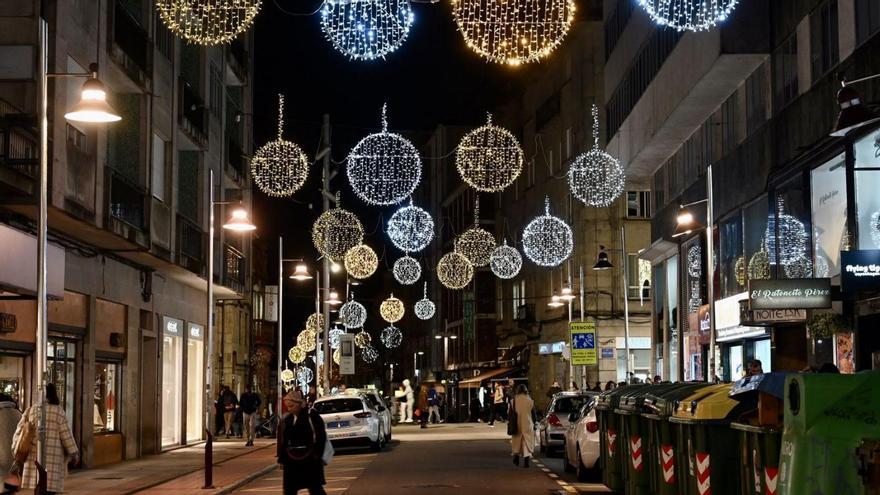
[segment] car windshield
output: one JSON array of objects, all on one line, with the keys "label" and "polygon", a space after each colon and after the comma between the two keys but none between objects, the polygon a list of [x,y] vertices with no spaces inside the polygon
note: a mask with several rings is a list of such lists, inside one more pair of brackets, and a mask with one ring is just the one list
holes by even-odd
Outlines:
[{"label": "car windshield", "polygon": [[363,411],[363,402],[358,398],[354,399],[332,399],[315,403],[314,408],[319,414],[331,414],[358,411]]},{"label": "car windshield", "polygon": [[553,406],[553,412],[558,413],[570,413],[578,410],[588,397],[578,396],[576,397],[560,397],[555,400]]},{"label": "car windshield", "polygon": [[379,405],[374,395],[368,394],[364,394],[364,398],[366,402],[367,402],[369,406],[375,409],[378,409]]}]

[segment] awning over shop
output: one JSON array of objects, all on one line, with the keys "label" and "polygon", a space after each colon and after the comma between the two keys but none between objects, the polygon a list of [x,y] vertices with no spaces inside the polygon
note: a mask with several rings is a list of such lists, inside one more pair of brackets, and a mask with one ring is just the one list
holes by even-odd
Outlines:
[{"label": "awning over shop", "polygon": [[[0,263],[0,292],[5,290],[15,294],[30,295],[35,295],[37,291],[37,238],[29,234],[5,225],[0,225],[0,251],[5,262]],[[47,265],[47,292],[50,298],[64,299],[65,250],[49,243],[46,250]]]},{"label": "awning over shop", "polygon": [[678,245],[664,239],[659,239],[654,241],[651,246],[638,252],[639,258],[649,261],[653,264],[655,264],[671,256],[677,252]]},{"label": "awning over shop", "polygon": [[458,385],[461,388],[479,388],[481,383],[495,378],[503,378],[515,370],[514,368],[508,367],[502,367],[481,372],[481,374],[477,376],[460,381]]}]

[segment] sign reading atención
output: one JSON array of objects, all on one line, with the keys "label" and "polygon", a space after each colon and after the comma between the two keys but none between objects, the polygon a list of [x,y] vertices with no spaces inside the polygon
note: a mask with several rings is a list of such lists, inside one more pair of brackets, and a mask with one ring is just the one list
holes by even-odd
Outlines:
[{"label": "sign reading atenci\u00f3n", "polygon": [[598,359],[596,345],[596,321],[587,321],[583,322],[570,322],[571,352],[571,365],[594,365],[598,364]]},{"label": "sign reading atenci\u00f3n", "polygon": [[831,307],[831,283],[829,278],[805,278],[801,279],[749,280],[749,309],[753,311],[769,309],[819,309]]}]

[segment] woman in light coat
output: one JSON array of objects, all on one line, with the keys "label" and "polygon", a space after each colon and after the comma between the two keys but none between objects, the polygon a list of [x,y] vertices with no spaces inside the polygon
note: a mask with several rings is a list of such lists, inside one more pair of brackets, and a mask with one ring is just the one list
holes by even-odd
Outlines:
[{"label": "woman in light coat", "polygon": [[529,464],[535,444],[534,416],[534,403],[525,384],[519,384],[516,388],[516,392],[512,404],[511,409],[516,415],[516,432],[512,435],[511,442],[511,446],[514,464],[519,466],[519,458],[523,457],[523,467],[529,467]]},{"label": "woman in light coat", "polygon": [[13,453],[12,449],[13,437],[21,417],[22,416],[16,405],[15,401],[7,395],[0,393],[0,485],[9,472],[13,462]]},{"label": "woman in light coat", "polygon": [[[54,384],[48,384],[46,390],[46,428],[45,437],[47,484],[47,495],[63,492],[64,480],[67,474],[67,467],[69,463],[75,464],[78,459],[78,450],[67,421],[65,413],[61,406]],[[38,448],[37,446],[39,434],[34,434],[27,460],[23,466],[22,489],[32,489],[36,487],[38,476],[36,466]],[[28,408],[20,420],[13,439],[13,452],[17,449],[23,430],[24,422],[30,422],[36,428],[39,424],[41,412],[41,407],[38,403]]]}]

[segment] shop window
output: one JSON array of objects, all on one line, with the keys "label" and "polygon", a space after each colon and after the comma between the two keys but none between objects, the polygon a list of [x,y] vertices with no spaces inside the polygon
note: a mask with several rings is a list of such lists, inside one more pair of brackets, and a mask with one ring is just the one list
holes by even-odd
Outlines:
[{"label": "shop window", "polygon": [[24,364],[24,357],[7,355],[0,354],[0,393],[4,394],[12,398],[16,402],[19,407],[23,409],[22,401],[26,395],[25,390],[24,373],[25,369]]},{"label": "shop window", "polygon": [[720,277],[721,299],[741,293],[745,288],[746,282],[746,261],[744,255],[743,226],[742,212],[738,211],[721,222],[720,227],[719,251],[718,256],[720,260]]},{"label": "shop window", "polygon": [[74,425],[75,410],[75,395],[76,385],[75,381],[76,373],[76,343],[72,341],[50,338],[47,347],[47,357],[51,383],[55,385],[60,401],[60,405],[64,409],[66,417],[70,425]]},{"label": "shop window", "polygon": [[183,328],[183,322],[174,318],[163,317],[162,378],[162,416],[161,439],[163,447],[181,444],[181,432],[183,380],[182,373],[183,344],[182,340]]},{"label": "shop window", "polygon": [[118,415],[119,365],[115,363],[106,363],[98,362],[95,366],[94,391],[94,432],[108,432],[119,431]]},{"label": "shop window", "polygon": [[746,274],[746,280],[753,279],[766,279],[771,277],[771,260],[775,255],[771,253],[768,247],[769,218],[773,213],[768,210],[767,196],[763,196],[743,208],[744,245],[745,249],[744,258]]},{"label": "shop window", "polygon": [[638,253],[627,253],[627,268],[628,290],[627,295],[629,299],[642,301],[650,299],[651,287],[651,266],[650,261],[639,259]]},{"label": "shop window", "polygon": [[798,87],[797,33],[793,33],[784,41],[783,41],[773,54],[773,72],[775,104],[774,108],[777,113],[798,95]]},{"label": "shop window", "polygon": [[770,236],[770,251],[775,253],[775,259],[777,267],[777,277],[790,279],[811,277],[813,270],[810,234],[811,230],[810,213],[806,204],[807,193],[802,176],[798,175],[776,189],[775,196],[775,216],[772,229],[775,234]]},{"label": "shop window", "polygon": [[811,171],[811,203],[814,276],[820,278],[833,277],[840,274],[840,252],[847,236],[847,208],[845,155],[841,154]]},{"label": "shop window", "polygon": [[187,344],[186,404],[187,409],[186,416],[186,442],[192,442],[201,440],[203,436],[204,400],[204,357],[205,353],[204,342],[204,326],[191,323],[188,325]]},{"label": "shop window", "polygon": [[823,75],[836,66],[839,60],[838,13],[837,0],[831,0],[826,2],[814,11],[810,16],[810,50],[812,83],[816,83]]},{"label": "shop window", "polygon": [[675,256],[666,261],[666,293],[667,297],[666,312],[669,316],[667,324],[669,339],[669,375],[668,380],[674,382],[679,380],[679,350],[678,352],[679,338],[678,283],[678,256]]},{"label": "shop window", "polygon": [[[855,165],[854,178],[856,215],[858,227],[858,249],[880,249],[880,194],[876,194],[880,189],[880,157],[880,130],[866,136],[855,143]],[[876,170],[865,170],[872,167]]]}]

